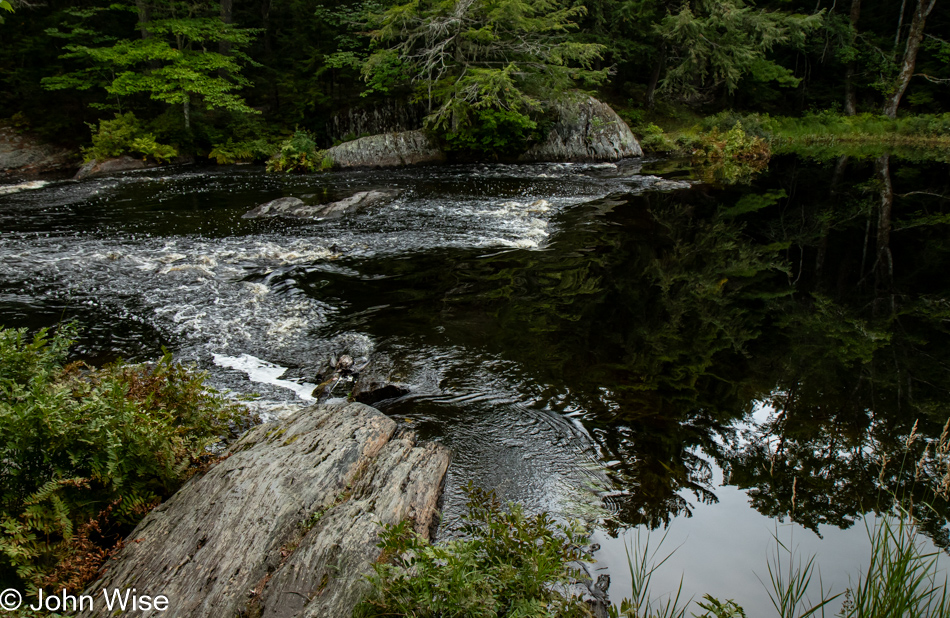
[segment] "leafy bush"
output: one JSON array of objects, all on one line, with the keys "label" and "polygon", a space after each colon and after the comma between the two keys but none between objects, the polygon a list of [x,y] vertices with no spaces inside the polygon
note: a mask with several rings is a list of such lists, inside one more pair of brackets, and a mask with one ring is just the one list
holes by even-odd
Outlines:
[{"label": "leafy bush", "polygon": [[[237,417],[238,409],[203,386],[204,377],[173,362],[169,353],[155,363],[144,365],[110,365],[97,370],[82,363],[65,363],[75,330],[64,325],[52,338],[44,328],[30,339],[24,329],[0,329],[0,489],[0,579],[17,578],[29,585],[40,586],[66,557],[88,572],[96,572],[75,555],[82,548],[88,558],[94,529],[107,520],[119,525],[131,526],[163,498],[174,492],[199,464],[210,459],[208,447],[221,440]],[[70,575],[58,568],[62,578]]]},{"label": "leafy bush", "polygon": [[324,151],[318,148],[315,141],[311,135],[305,131],[298,129],[292,136],[284,141],[280,146],[277,153],[267,162],[266,168],[268,172],[300,172],[327,171],[332,168],[334,164]]},{"label": "leafy bush", "polygon": [[707,131],[717,130],[721,132],[726,132],[738,125],[742,126],[744,134],[770,141],[777,131],[776,122],[767,114],[756,113],[752,114],[744,114],[731,110],[726,110],[702,120],[702,130]]},{"label": "leafy bush", "polygon": [[369,577],[374,589],[354,610],[354,618],[410,616],[420,618],[457,616],[474,617],[591,617],[590,610],[585,602],[557,591],[580,576],[569,564],[579,560],[590,560],[590,555],[585,551],[586,533],[578,524],[556,525],[548,515],[527,516],[518,504],[504,510],[493,493],[476,489],[470,484],[467,490],[469,499],[464,538],[432,546],[413,532],[408,520],[394,526],[386,526],[381,535],[384,560],[374,566],[375,574]]},{"label": "leafy bush", "polygon": [[102,160],[117,157],[124,154],[133,154],[144,157],[148,157],[160,162],[164,162],[177,156],[178,152],[174,147],[156,142],[154,134],[146,132],[144,126],[133,113],[129,112],[121,115],[117,114],[113,120],[101,120],[92,137],[92,146],[84,151],[86,162],[93,159]]},{"label": "leafy bush", "polygon": [[538,141],[542,135],[537,122],[526,115],[515,111],[491,108],[485,108],[471,111],[465,120],[461,122],[455,130],[443,129],[440,135],[447,151],[453,151],[477,156],[500,157],[510,157],[525,151],[531,143]]},{"label": "leafy bush", "polygon": [[639,137],[639,141],[642,148],[647,152],[660,153],[672,153],[679,150],[676,143],[672,140],[664,133],[663,129],[652,123],[642,126],[638,126],[635,131]]},{"label": "leafy bush", "polygon": [[230,137],[224,144],[216,144],[208,156],[219,164],[232,164],[240,162],[250,162],[262,160],[271,157],[274,153],[275,148],[266,140],[261,138],[252,140],[234,142]]},{"label": "leafy bush", "polygon": [[765,140],[746,133],[741,122],[737,122],[729,131],[721,132],[717,127],[699,137],[693,156],[714,160],[767,160],[771,154],[768,144]]}]

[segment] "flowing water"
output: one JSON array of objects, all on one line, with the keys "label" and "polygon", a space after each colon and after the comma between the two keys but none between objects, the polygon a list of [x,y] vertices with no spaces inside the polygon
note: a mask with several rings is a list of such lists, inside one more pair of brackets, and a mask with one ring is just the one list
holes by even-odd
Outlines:
[{"label": "flowing water", "polygon": [[[950,291],[946,234],[947,164],[874,157],[802,159],[786,155],[755,176],[701,173],[663,160],[614,164],[480,165],[277,177],[252,167],[172,168],[88,181],[37,181],[0,184],[0,325],[35,328],[73,319],[83,328],[76,354],[94,361],[154,359],[163,346],[210,373],[211,384],[230,393],[259,395],[252,407],[265,418],[280,416],[311,399],[317,371],[331,356],[387,357],[411,394],[377,404],[400,424],[453,448],[441,534],[450,535],[464,509],[464,485],[471,481],[530,508],[587,520],[597,527],[598,567],[610,569],[614,600],[629,592],[624,547],[636,530],[668,529],[667,548],[680,547],[656,579],[657,593],[673,590],[682,574],[687,595],[735,598],[753,615],[768,615],[769,600],[754,573],[766,573],[773,533],[819,558],[824,582],[843,589],[868,556],[864,516],[888,505],[886,495],[921,492],[927,483],[879,462],[896,456],[916,420],[922,439],[937,439],[948,416]],[[241,215],[260,203],[286,195],[321,204],[371,189],[400,189],[397,198],[333,220],[241,219]],[[923,524],[934,544],[947,547],[945,502]],[[905,448],[918,456],[923,442]]]}]

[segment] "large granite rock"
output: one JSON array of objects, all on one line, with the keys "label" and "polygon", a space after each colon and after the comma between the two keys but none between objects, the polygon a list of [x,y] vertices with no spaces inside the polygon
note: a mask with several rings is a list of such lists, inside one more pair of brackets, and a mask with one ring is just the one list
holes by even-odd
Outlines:
[{"label": "large granite rock", "polygon": [[532,147],[518,159],[525,162],[593,162],[616,161],[624,158],[642,156],[642,149],[628,126],[610,106],[587,95],[573,95],[555,104],[557,120],[544,141]]},{"label": "large granite rock", "polygon": [[45,173],[78,168],[78,154],[69,150],[47,144],[28,134],[21,134],[11,127],[0,127],[0,173],[13,174],[32,174]]},{"label": "large granite rock", "polygon": [[445,154],[420,130],[395,133],[388,133],[361,138],[340,144],[327,150],[325,154],[332,159],[336,167],[342,168],[365,167],[389,167],[424,164],[441,163],[446,160]]},{"label": "large granite rock", "polygon": [[258,206],[244,214],[242,218],[274,217],[278,216],[296,218],[337,218],[349,213],[355,212],[369,205],[391,199],[397,195],[399,191],[391,190],[386,191],[372,190],[358,192],[346,199],[327,204],[313,205],[307,205],[302,199],[291,197],[280,198]]},{"label": "large granite rock", "polygon": [[132,533],[99,580],[87,592],[95,601],[94,609],[79,615],[108,616],[100,591],[135,587],[138,594],[165,595],[170,602],[165,617],[243,616],[296,617],[347,617],[368,586],[363,577],[380,557],[377,534],[379,524],[411,519],[417,532],[429,538],[438,518],[437,504],[450,455],[443,445],[416,443],[412,436],[396,436],[396,423],[373,408],[355,402],[310,406],[278,424],[261,425],[248,432],[231,450],[231,455],[149,514]]},{"label": "large granite rock", "polygon": [[133,157],[128,155],[124,155],[117,157],[100,161],[93,159],[83,165],[74,177],[75,180],[80,180],[97,177],[120,172],[137,170],[158,167],[160,164],[148,162],[142,159]]}]

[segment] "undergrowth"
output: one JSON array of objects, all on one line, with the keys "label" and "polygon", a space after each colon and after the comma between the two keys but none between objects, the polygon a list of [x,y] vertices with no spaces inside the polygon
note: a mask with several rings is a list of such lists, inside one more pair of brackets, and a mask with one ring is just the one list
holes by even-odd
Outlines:
[{"label": "undergrowth", "polygon": [[268,161],[266,166],[267,172],[303,172],[328,171],[333,168],[334,162],[324,151],[318,148],[314,139],[310,134],[302,130],[297,130],[293,135],[282,142],[277,151]]},{"label": "undergrowth", "polygon": [[478,489],[468,486],[468,512],[463,528],[465,537],[432,546],[413,531],[409,519],[394,526],[385,526],[380,536],[383,553],[370,578],[373,590],[355,609],[353,617],[411,616],[415,618],[460,617],[507,617],[592,618],[591,610],[582,600],[561,592],[581,575],[572,563],[592,559],[586,548],[587,533],[578,523],[556,524],[547,514],[527,515],[517,503],[504,509],[493,493]]},{"label": "undergrowth", "polygon": [[189,476],[213,459],[208,449],[228,434],[240,410],[203,385],[205,377],[174,362],[168,353],[154,363],[136,365],[112,364],[98,369],[79,362],[65,362],[76,331],[66,324],[51,335],[45,328],[30,338],[25,329],[0,329],[0,494],[0,581],[34,590],[39,587],[69,584],[70,589],[77,589],[94,574],[114,543],[162,499],[172,494]]}]

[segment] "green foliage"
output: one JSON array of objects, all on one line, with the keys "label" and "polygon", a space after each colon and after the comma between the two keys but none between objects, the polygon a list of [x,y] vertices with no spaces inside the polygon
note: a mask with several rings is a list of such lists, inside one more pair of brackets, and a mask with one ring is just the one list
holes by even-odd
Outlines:
[{"label": "green foliage", "polygon": [[[6,0],[0,0],[0,9],[9,12],[13,13],[13,6]],[[0,24],[4,23],[4,18],[2,13],[0,13]]]},{"label": "green foliage", "polygon": [[229,138],[225,143],[215,145],[208,156],[219,164],[231,164],[243,162],[252,162],[266,159],[274,155],[275,147],[265,139],[261,138],[236,142]]},{"label": "green foliage", "polygon": [[178,152],[173,146],[157,143],[153,134],[146,132],[142,122],[137,119],[133,113],[129,112],[121,115],[117,114],[113,120],[101,120],[92,137],[92,146],[84,151],[86,161],[96,159],[100,161],[126,154],[133,154],[144,157],[149,157],[160,162],[164,162],[177,156]]},{"label": "green foliage", "polygon": [[730,93],[734,92],[742,78],[746,76],[758,81],[777,81],[781,86],[796,87],[800,80],[787,68],[767,58],[767,52],[777,45],[802,45],[808,32],[818,29],[822,22],[822,13],[806,16],[755,8],[744,0],[691,0],[683,4],[679,12],[669,14],[655,28],[674,50],[675,58],[662,84],[663,90],[689,100],[697,100],[722,86]]},{"label": "green foliage", "polygon": [[[523,140],[536,138],[535,123],[545,104],[579,83],[594,84],[603,82],[608,72],[592,68],[601,57],[604,45],[572,41],[567,35],[586,11],[582,5],[568,6],[553,0],[474,0],[465,3],[445,2],[399,4],[376,17],[374,38],[381,46],[364,65],[364,75],[371,90],[385,92],[411,79],[414,85],[416,101],[426,101],[431,111],[427,126],[446,139],[452,148],[471,146],[481,153],[496,145],[509,153],[528,145]],[[493,129],[513,130],[515,134],[498,139],[484,134]]]},{"label": "green foliage", "polygon": [[298,129],[293,135],[282,143],[277,152],[267,163],[266,168],[268,172],[300,172],[329,171],[334,164],[331,158],[326,155],[325,151],[319,149],[313,137],[305,131]]},{"label": "green foliage", "polygon": [[[49,33],[75,41],[64,46],[66,52],[62,57],[80,65],[76,70],[45,78],[42,82],[48,90],[86,89],[104,79],[103,85],[109,94],[121,97],[144,93],[154,100],[185,107],[186,125],[189,121],[187,107],[195,97],[208,109],[217,108],[252,114],[258,112],[248,106],[235,92],[248,85],[249,81],[241,74],[242,65],[254,63],[241,49],[248,47],[256,31],[234,27],[216,17],[200,17],[200,5],[195,5],[188,11],[189,17],[176,17],[174,7],[166,18],[153,20],[141,25],[148,33],[147,37],[111,40],[101,37],[92,37],[92,43],[75,42],[88,37],[89,29],[84,19],[68,33],[54,29]],[[230,48],[227,54],[211,51],[207,48],[225,42]],[[104,9],[84,13],[74,12],[76,17],[87,18]],[[114,4],[110,9],[127,9]]]},{"label": "green foliage", "polygon": [[907,511],[898,511],[898,516],[884,516],[868,533],[871,544],[871,559],[866,571],[848,595],[840,615],[844,618],[876,618],[880,616],[896,616],[911,618],[926,618],[950,615],[950,591],[945,573],[941,576],[940,552],[928,552],[923,549],[914,520]]},{"label": "green foliage", "polygon": [[652,598],[651,584],[653,574],[672,556],[673,551],[660,559],[658,555],[668,534],[664,533],[659,542],[651,549],[649,531],[642,536],[639,528],[632,545],[624,545],[627,556],[631,586],[632,596],[622,600],[619,607],[610,606],[610,618],[684,618],[690,601],[688,599],[681,607],[682,577],[677,593],[663,601]]},{"label": "green foliage", "polygon": [[506,156],[516,154],[524,149],[526,145],[540,139],[539,125],[528,116],[517,112],[487,108],[472,111],[463,115],[467,120],[452,130],[446,131],[443,136],[447,150],[468,152],[491,156]]},{"label": "green foliage", "polygon": [[173,362],[170,353],[148,365],[110,365],[97,370],[80,363],[64,364],[75,330],[63,325],[53,337],[44,328],[30,339],[25,330],[0,329],[0,458],[4,463],[0,473],[0,573],[36,587],[66,553],[77,528],[108,510],[117,523],[133,524],[161,499],[169,495],[186,479],[195,465],[209,457],[208,447],[220,441],[238,415],[237,408],[203,386],[204,377]]},{"label": "green foliage", "polygon": [[467,490],[469,499],[464,538],[430,546],[413,531],[408,520],[394,526],[386,526],[381,535],[385,561],[374,565],[375,574],[369,577],[374,589],[354,610],[354,618],[382,616],[443,617],[591,617],[590,610],[582,600],[562,594],[559,589],[581,576],[570,564],[579,560],[591,560],[586,550],[586,531],[576,523],[557,524],[545,513],[529,517],[518,504],[504,509],[492,493],[476,489],[470,484]]},{"label": "green foliage", "polygon": [[716,128],[709,132],[698,136],[692,156],[713,160],[768,160],[770,153],[769,145],[763,139],[750,135],[745,132],[741,123],[737,122],[731,129],[723,133]]},{"label": "green foliage", "polygon": [[673,153],[678,150],[677,146],[665,133],[661,127],[651,123],[641,126],[639,126],[634,129],[639,139],[640,144],[644,151],[652,153]]},{"label": "green foliage", "polygon": [[700,608],[707,611],[697,618],[747,618],[743,608],[734,601],[730,599],[724,602],[706,593],[703,601],[696,603]]}]

